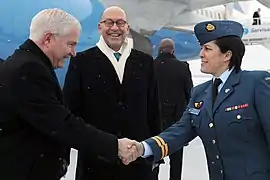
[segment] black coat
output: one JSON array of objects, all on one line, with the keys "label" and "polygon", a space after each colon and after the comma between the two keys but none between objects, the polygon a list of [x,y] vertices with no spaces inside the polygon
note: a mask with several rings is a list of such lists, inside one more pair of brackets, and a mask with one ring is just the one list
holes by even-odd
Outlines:
[{"label": "black coat", "polygon": [[[153,72],[153,58],[146,54],[136,50],[132,50],[130,55],[126,62],[123,83],[121,84],[114,68],[109,59],[102,53],[98,47],[94,47],[83,52],[78,53],[76,57],[71,59],[70,65],[67,74],[64,87],[64,94],[65,100],[72,112],[84,118],[86,122],[102,130],[116,135],[120,138],[126,137],[134,140],[141,141],[148,137],[155,135],[160,131],[160,122],[158,122],[158,109],[157,88]],[[84,180],[90,178],[97,180],[110,180],[114,178],[118,180],[137,179],[143,180],[149,178],[147,175],[151,172],[151,164],[147,164],[145,160],[140,159],[128,166],[124,166],[121,162],[114,164],[109,164],[99,161],[88,161],[81,157],[78,164],[83,163],[82,167],[77,169],[84,171]]]},{"label": "black coat", "polygon": [[191,74],[188,63],[179,61],[171,54],[161,54],[156,58],[154,62],[156,74],[158,81],[160,111],[163,124],[163,128],[165,129],[181,118],[182,114],[186,107],[190,97],[190,92],[193,85]]},{"label": "black coat", "polygon": [[63,105],[62,94],[55,72],[47,56],[30,40],[28,40],[16,50],[12,56],[7,59],[1,68],[0,73],[0,166],[0,180],[56,180],[65,174],[67,166],[69,162],[70,148],[76,148],[90,156],[99,156],[103,159],[116,161],[118,157],[118,148],[117,137],[97,130],[93,127],[84,123],[82,119],[76,117]]}]

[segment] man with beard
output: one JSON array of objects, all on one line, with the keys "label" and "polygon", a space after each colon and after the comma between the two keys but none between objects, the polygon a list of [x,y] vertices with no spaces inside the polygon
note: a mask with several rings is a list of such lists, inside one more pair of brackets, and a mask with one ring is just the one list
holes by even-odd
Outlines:
[{"label": "man with beard", "polygon": [[[86,122],[100,129],[113,134],[119,138],[124,137],[140,141],[155,134],[160,131],[160,125],[157,117],[158,113],[158,106],[157,87],[154,80],[153,65],[153,59],[151,56],[132,48],[128,39],[129,27],[126,14],[123,9],[113,6],[106,9],[102,15],[98,27],[99,33],[101,34],[100,39],[96,46],[79,53],[71,60],[67,74],[63,91],[66,103],[73,113],[84,118]],[[128,180],[150,180],[154,174],[152,171],[152,165],[148,163],[146,159],[139,159],[127,166],[120,161],[116,163],[109,163],[96,158],[91,160],[84,156],[79,151],[79,155],[76,178],[78,180]]]}]

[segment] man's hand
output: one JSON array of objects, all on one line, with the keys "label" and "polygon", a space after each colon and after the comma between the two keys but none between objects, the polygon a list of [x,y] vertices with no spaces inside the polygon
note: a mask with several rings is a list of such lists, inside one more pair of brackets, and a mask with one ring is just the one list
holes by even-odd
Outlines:
[{"label": "man's hand", "polygon": [[127,165],[131,162],[135,161],[136,159],[144,154],[144,148],[143,144],[136,141],[127,139],[128,138],[123,138],[118,140],[119,147],[118,154],[124,164]]},{"label": "man's hand", "polygon": [[136,141],[135,145],[137,150],[137,153],[138,157],[144,156],[143,155],[145,150],[143,144],[139,142]]},{"label": "man's hand", "polygon": [[138,143],[136,141],[125,138],[121,138],[123,139],[118,139],[118,155],[122,160],[124,164],[129,164],[131,162],[136,160],[138,156],[138,151],[137,153],[136,145],[134,144]]}]

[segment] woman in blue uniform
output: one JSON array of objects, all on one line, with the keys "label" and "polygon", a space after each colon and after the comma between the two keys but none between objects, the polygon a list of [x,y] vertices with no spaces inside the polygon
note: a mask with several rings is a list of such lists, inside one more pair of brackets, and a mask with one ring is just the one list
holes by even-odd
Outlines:
[{"label": "woman in blue uniform", "polygon": [[241,39],[243,32],[243,26],[237,22],[225,20],[223,21],[213,21],[201,22],[194,27],[195,34],[202,47],[200,54],[201,60],[201,72],[213,75],[213,79],[195,87],[192,92],[191,98],[186,111],[178,122],[157,136],[150,138],[143,142],[137,145],[144,157],[154,155],[154,161],[161,159],[168,155],[173,153],[197,136],[201,138],[205,148],[210,178],[212,180],[270,180],[270,174],[270,84],[270,73],[262,71],[243,71],[240,67],[245,51],[245,47]]}]

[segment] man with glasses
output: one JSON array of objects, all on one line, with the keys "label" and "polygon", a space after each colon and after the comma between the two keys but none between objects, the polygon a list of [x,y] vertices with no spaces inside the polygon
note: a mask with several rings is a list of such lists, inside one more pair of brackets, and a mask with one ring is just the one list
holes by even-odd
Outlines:
[{"label": "man with glasses", "polygon": [[[121,8],[114,6],[106,9],[102,15],[98,27],[99,33],[101,34],[99,42],[93,47],[77,54],[77,56],[71,59],[64,86],[64,96],[66,104],[75,114],[84,118],[86,122],[114,135],[118,137],[125,137],[139,141],[151,136],[160,131],[160,123],[158,119],[158,106],[157,87],[154,80],[153,65],[153,58],[145,53],[132,49],[132,45],[127,36],[129,32],[129,27],[126,14]],[[109,163],[100,158],[90,159],[86,157],[79,151],[76,180],[139,180],[151,180],[154,175],[152,171],[152,164],[143,159],[139,159],[126,167],[120,160],[116,163]]]}]

